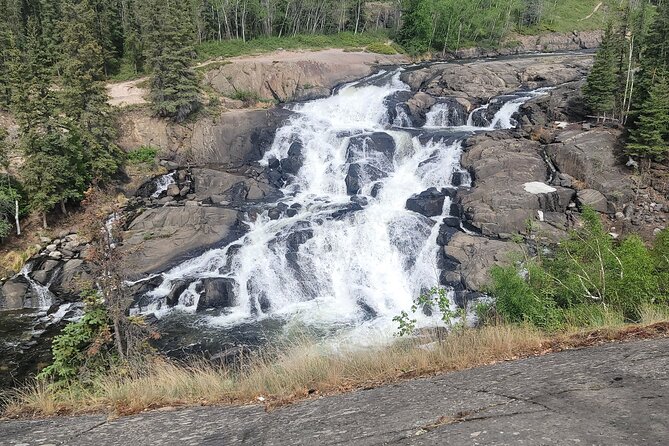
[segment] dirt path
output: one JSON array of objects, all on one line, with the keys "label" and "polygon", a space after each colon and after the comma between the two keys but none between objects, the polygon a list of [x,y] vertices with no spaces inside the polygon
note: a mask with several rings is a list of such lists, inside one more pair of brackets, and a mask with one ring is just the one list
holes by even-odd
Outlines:
[{"label": "dirt path", "polygon": [[141,78],[134,80],[118,83],[112,83],[107,85],[107,91],[110,99],[108,101],[111,105],[121,107],[131,105],[139,105],[147,103],[146,98],[148,94],[148,89],[138,86],[147,81],[147,78]]},{"label": "dirt path", "polygon": [[[341,49],[327,49],[325,50],[312,51],[304,50],[277,51],[264,54],[229,58],[224,60],[232,64],[246,65],[251,62],[256,67],[263,65],[271,66],[277,62],[290,63],[315,63],[343,69],[350,66],[393,65],[409,62],[405,55],[384,55],[362,52],[348,52]],[[142,84],[146,83],[147,77],[124,82],[107,84],[107,89],[109,97],[109,103],[114,106],[122,107],[132,105],[139,105],[147,103],[148,90]],[[197,64],[194,68],[201,68],[220,63],[223,59],[216,59]]]},{"label": "dirt path", "polygon": [[515,445],[586,445],[664,445],[669,427],[669,338],[624,343],[616,343],[519,360],[358,392],[306,401],[267,412],[260,406],[234,407],[203,407],[179,410],[163,410],[110,421],[103,416],[57,418],[45,420],[0,422],[0,444],[7,445],[203,445],[440,445],[448,444]]}]

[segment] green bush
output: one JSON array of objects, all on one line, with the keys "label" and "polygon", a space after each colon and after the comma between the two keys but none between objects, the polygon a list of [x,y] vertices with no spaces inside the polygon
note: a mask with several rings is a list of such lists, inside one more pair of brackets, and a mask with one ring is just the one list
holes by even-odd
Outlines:
[{"label": "green bush", "polygon": [[44,379],[53,379],[57,381],[67,381],[78,377],[83,367],[90,371],[103,370],[105,365],[107,348],[111,343],[112,337],[107,310],[96,293],[91,293],[85,297],[85,308],[83,317],[78,321],[69,323],[58,336],[54,337],[52,343],[53,363],[41,371],[37,378]]},{"label": "green bush", "polygon": [[397,54],[396,49],[389,45],[380,42],[376,42],[367,46],[367,51],[378,54],[387,55],[392,55]]},{"label": "green bush", "polygon": [[159,149],[153,147],[147,146],[142,146],[137,149],[127,152],[127,158],[128,162],[132,164],[143,164],[141,163],[149,164],[154,163]]},{"label": "green bush", "polygon": [[230,97],[235,100],[238,100],[243,102],[247,105],[253,104],[259,102],[261,99],[260,95],[256,92],[248,90],[236,90]]},{"label": "green bush", "polygon": [[558,246],[552,256],[505,268],[494,268],[491,272],[492,280],[489,292],[496,300],[496,310],[501,317],[510,322],[529,322],[538,327],[549,329],[558,328],[561,324],[580,325],[596,324],[605,319],[623,318],[628,321],[639,321],[643,308],[649,305],[666,304],[669,293],[669,236],[666,230],[659,235],[652,250],[648,249],[638,236],[633,235],[619,242],[612,239],[603,228],[598,214],[590,209],[585,209],[582,215],[585,227],[572,233],[569,238]]}]

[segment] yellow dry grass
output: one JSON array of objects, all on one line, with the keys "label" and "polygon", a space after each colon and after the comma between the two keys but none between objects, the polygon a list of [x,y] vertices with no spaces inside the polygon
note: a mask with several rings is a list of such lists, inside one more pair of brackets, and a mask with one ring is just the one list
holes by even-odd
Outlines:
[{"label": "yellow dry grass", "polygon": [[309,397],[378,386],[399,380],[474,367],[512,359],[616,340],[668,335],[669,326],[667,314],[647,313],[647,321],[658,322],[653,325],[618,326],[551,336],[529,326],[497,325],[451,333],[440,341],[421,339],[397,339],[389,345],[363,349],[348,348],[335,350],[308,340],[302,340],[286,348],[242,359],[236,367],[217,366],[199,361],[186,365],[158,358],[140,371],[118,370],[96,379],[86,387],[76,384],[59,388],[39,382],[15,392],[6,400],[5,416],[44,416],[101,411],[122,415],[168,406],[212,404],[243,404],[262,401],[269,407]]}]

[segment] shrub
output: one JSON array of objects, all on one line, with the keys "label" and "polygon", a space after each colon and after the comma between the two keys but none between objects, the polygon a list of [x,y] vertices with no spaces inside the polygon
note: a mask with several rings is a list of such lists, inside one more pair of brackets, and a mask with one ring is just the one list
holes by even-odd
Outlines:
[{"label": "shrub", "polygon": [[510,322],[529,322],[538,327],[552,329],[562,324],[581,325],[599,325],[603,319],[613,320],[622,318],[636,322],[642,318],[642,309],[647,306],[666,303],[669,292],[669,234],[660,233],[651,252],[638,236],[633,235],[617,243],[605,232],[598,215],[590,209],[583,209],[584,227],[570,235],[569,239],[561,243],[550,257],[527,262],[523,265],[493,269],[490,292],[496,299],[496,309],[500,316]]},{"label": "shrub", "polygon": [[153,147],[147,146],[142,146],[137,149],[127,152],[127,160],[132,164],[150,164],[154,162],[158,152],[158,149]]},{"label": "shrub", "polygon": [[260,95],[256,92],[248,90],[236,90],[231,96],[232,99],[242,101],[247,106],[252,105],[260,101],[261,99]]},{"label": "shrub", "polygon": [[378,54],[387,55],[392,55],[397,54],[397,50],[391,46],[383,43],[375,42],[367,46],[367,51]]},{"label": "shrub", "polygon": [[78,321],[69,323],[63,330],[61,334],[55,337],[52,342],[53,363],[43,369],[37,378],[52,378],[57,381],[68,381],[77,377],[84,366],[90,371],[104,371],[105,353],[112,340],[109,317],[106,308],[96,293],[91,293],[85,296],[85,309],[83,317]]}]

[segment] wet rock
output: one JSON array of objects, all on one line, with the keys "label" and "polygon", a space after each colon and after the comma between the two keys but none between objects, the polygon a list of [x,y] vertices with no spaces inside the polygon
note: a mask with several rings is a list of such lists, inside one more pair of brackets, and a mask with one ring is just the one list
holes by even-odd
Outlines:
[{"label": "wet rock", "polygon": [[20,309],[24,307],[24,300],[27,296],[30,288],[28,283],[24,277],[18,276],[5,282],[1,289],[0,296],[0,309],[11,310],[16,309]]},{"label": "wet rock", "polygon": [[423,192],[408,199],[406,204],[406,208],[411,211],[416,212],[427,217],[432,217],[441,215],[443,211],[443,207],[446,196],[455,197],[455,190],[449,189],[445,189],[439,190],[435,188],[431,188]]},{"label": "wet rock", "polygon": [[242,235],[243,228],[238,225],[238,212],[233,209],[218,207],[199,207],[165,207],[148,209],[132,221],[123,235],[124,243],[122,248],[126,255],[125,266],[130,276],[135,277],[148,273],[161,271],[177,262],[185,260],[190,255],[213,245],[232,241]]},{"label": "wet rock", "polygon": [[364,186],[385,176],[385,173],[374,167],[369,165],[364,165],[357,163],[353,163],[349,167],[345,182],[347,189],[347,193],[350,195],[355,195],[360,193]]},{"label": "wet rock", "polygon": [[280,210],[277,208],[273,208],[268,211],[268,217],[272,220],[278,220],[281,216],[281,210]]},{"label": "wet rock", "polygon": [[371,134],[353,137],[350,140],[347,152],[347,161],[350,163],[354,162],[379,154],[385,156],[386,160],[381,160],[388,162],[392,164],[396,148],[394,139],[389,134],[382,132],[376,132]]},{"label": "wet rock", "polygon": [[173,284],[172,288],[169,293],[166,297],[166,302],[168,306],[173,307],[179,304],[179,298],[183,293],[190,285],[189,281],[180,280]]},{"label": "wet rock", "polygon": [[178,185],[176,184],[171,184],[167,189],[166,194],[167,192],[167,196],[172,197],[176,197],[180,195],[180,189]]},{"label": "wet rock", "polygon": [[198,290],[201,294],[197,306],[197,311],[203,311],[209,309],[221,309],[230,307],[234,305],[235,295],[235,287],[233,279],[219,278],[208,278],[203,280]]},{"label": "wet rock", "polygon": [[335,212],[331,214],[331,217],[336,220],[340,220],[344,218],[350,214],[364,209],[357,203],[349,203],[346,207]]},{"label": "wet rock", "polygon": [[370,195],[374,198],[376,198],[379,194],[381,191],[383,187],[383,184],[379,182],[373,185]]},{"label": "wet rock", "polygon": [[355,195],[350,198],[350,200],[352,203],[356,203],[363,207],[368,205],[368,200],[366,197],[358,196],[360,195]]}]

